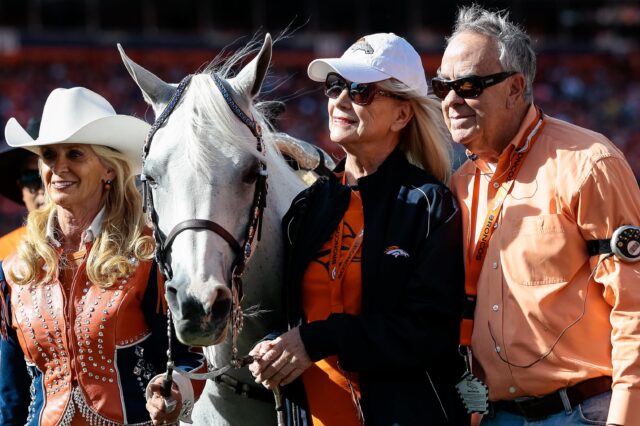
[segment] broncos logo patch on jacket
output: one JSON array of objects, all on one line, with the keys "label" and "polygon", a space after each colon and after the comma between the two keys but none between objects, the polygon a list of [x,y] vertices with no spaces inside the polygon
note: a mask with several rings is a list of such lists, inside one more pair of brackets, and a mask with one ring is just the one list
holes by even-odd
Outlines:
[{"label": "broncos logo patch on jacket", "polygon": [[406,258],[410,257],[409,253],[406,251],[402,249],[397,246],[393,245],[386,248],[384,252],[385,254],[390,255],[396,258],[401,257],[406,257]]}]

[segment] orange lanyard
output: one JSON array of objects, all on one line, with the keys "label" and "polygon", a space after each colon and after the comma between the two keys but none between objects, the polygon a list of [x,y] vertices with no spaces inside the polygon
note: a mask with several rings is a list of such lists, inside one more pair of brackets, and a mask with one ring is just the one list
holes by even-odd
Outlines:
[{"label": "orange lanyard", "polygon": [[[540,130],[544,127],[544,114],[539,109],[537,118],[527,130],[517,149],[513,145],[509,145],[510,153],[502,158],[507,160],[499,162],[494,175],[496,179],[491,183],[498,189],[491,205],[484,221],[481,233],[473,247],[473,255],[471,255],[471,244],[467,249],[465,283],[465,291],[467,298],[475,301],[477,293],[477,284],[484,262],[487,253],[489,242],[497,226],[497,222],[506,199],[514,186],[516,178],[523,164],[525,159],[539,135]],[[479,197],[480,170],[476,168],[470,218],[470,237],[475,236],[475,227],[476,223]],[[473,324],[473,319],[463,319],[461,329],[461,344],[468,347],[471,343],[471,335]]]},{"label": "orange lanyard", "polygon": [[[334,233],[329,267],[330,275],[330,279],[333,281],[337,280],[341,281],[349,264],[351,263],[363,241],[364,228],[362,227],[357,233],[351,246],[342,260],[340,258],[344,227],[344,215],[338,227]],[[342,178],[342,184],[346,185],[346,172]]]},{"label": "orange lanyard", "polygon": [[361,245],[363,240],[364,228],[360,229],[346,255],[343,259],[340,259],[340,254],[341,250],[344,225],[344,217],[340,223],[334,235],[330,261],[330,277],[332,281],[338,280],[342,280],[348,266],[354,258],[357,251]]}]

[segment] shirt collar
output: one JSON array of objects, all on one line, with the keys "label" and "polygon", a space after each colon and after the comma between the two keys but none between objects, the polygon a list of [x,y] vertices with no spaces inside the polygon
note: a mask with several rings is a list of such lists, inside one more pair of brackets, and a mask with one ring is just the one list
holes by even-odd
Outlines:
[{"label": "shirt collar", "polygon": [[[518,146],[524,137],[526,132],[534,122],[538,116],[538,108],[533,104],[531,104],[523,120],[522,121],[518,131],[514,138],[510,141],[510,145],[514,145],[514,148],[519,148]],[[507,150],[505,149],[503,153]]]},{"label": "shirt collar", "polygon": [[[105,213],[105,207],[103,206],[102,208],[94,218],[89,227],[82,232],[81,245],[93,242],[95,238],[101,231],[103,221]],[[61,244],[56,237],[56,229],[58,224],[57,217],[57,210],[53,209],[49,216],[46,229],[46,238],[57,248],[61,247]]]},{"label": "shirt collar", "polygon": [[[538,115],[538,108],[532,103],[527,111],[526,115],[522,121],[518,131],[504,150],[500,156],[500,159],[508,150],[508,146],[513,145],[516,149],[521,141],[525,131],[527,130],[534,121]],[[492,173],[488,165],[469,150],[467,148],[466,153],[467,157],[476,163],[482,165],[481,170],[484,172],[490,172]]]}]

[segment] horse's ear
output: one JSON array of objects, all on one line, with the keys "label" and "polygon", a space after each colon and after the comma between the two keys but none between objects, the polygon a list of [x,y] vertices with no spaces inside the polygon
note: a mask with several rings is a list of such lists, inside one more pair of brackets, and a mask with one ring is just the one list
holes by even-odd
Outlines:
[{"label": "horse's ear", "polygon": [[117,46],[123,62],[127,70],[135,82],[141,90],[145,101],[153,107],[156,117],[161,113],[169,102],[176,89],[173,85],[168,84],[152,73],[136,63],[126,55],[121,45],[118,42]]},{"label": "horse's ear", "polygon": [[253,98],[259,93],[271,60],[272,48],[272,39],[269,33],[266,33],[264,42],[260,51],[256,57],[240,71],[238,75],[234,78],[232,83],[238,91],[245,94],[251,98]]}]

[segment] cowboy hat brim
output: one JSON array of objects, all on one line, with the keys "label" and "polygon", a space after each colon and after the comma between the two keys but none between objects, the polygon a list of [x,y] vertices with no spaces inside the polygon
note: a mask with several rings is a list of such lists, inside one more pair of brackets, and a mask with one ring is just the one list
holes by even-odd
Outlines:
[{"label": "cowboy hat brim", "polygon": [[95,145],[102,145],[116,150],[122,153],[131,164],[133,174],[140,174],[142,165],[142,146],[150,128],[149,124],[137,118],[125,115],[114,115],[97,119],[66,135],[59,135],[55,138],[48,138],[42,135],[37,139],[33,139],[23,127],[13,118],[9,119],[5,127],[5,139],[10,146],[24,148],[40,155],[40,148],[43,146],[68,143]]}]

